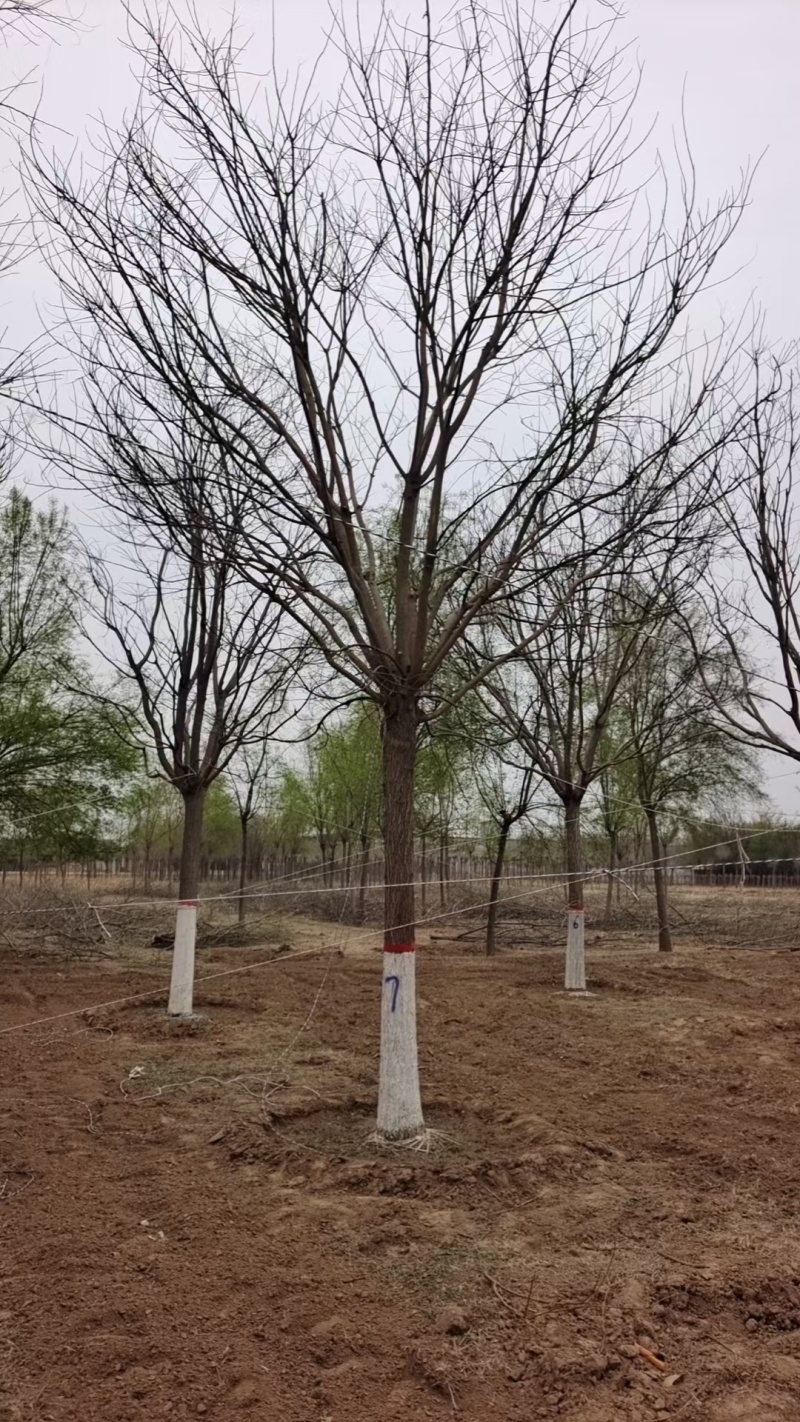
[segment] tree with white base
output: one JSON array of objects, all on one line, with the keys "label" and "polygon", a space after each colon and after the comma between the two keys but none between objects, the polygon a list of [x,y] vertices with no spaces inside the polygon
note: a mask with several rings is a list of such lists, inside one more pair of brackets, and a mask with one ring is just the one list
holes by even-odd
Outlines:
[{"label": "tree with white base", "polygon": [[88,558],[88,571],[96,593],[94,612],[108,635],[98,643],[118,674],[130,730],[153,773],[169,783],[181,797],[183,813],[169,1016],[192,1017],[204,813],[208,791],[236,755],[264,742],[294,715],[300,694],[298,675],[305,655],[296,631],[289,639],[281,606],[242,578],[238,568],[240,528],[247,515],[247,492],[240,487],[238,504],[225,537],[219,535],[218,514],[220,459],[184,406],[174,404],[162,386],[126,383],[99,367],[85,348],[83,397],[93,408],[92,421],[53,415],[62,438],[55,455],[114,512],[116,536],[133,582],[123,582],[99,554]]},{"label": "tree with white base", "polygon": [[384,831],[386,887],[380,1058],[377,1131],[386,1140],[417,1138],[424,1130],[417,1056],[416,1003],[416,951],[414,865],[414,764],[416,755],[417,711],[411,699],[397,699],[384,709],[382,742],[383,782],[385,790]]},{"label": "tree with white base", "polygon": [[381,1042],[377,1121],[377,1131],[386,1140],[412,1139],[422,1134],[424,1127],[418,1068],[416,1010],[415,944],[386,943],[383,957],[384,971],[381,1019]]},{"label": "tree with white base", "polygon": [[571,539],[572,559],[559,539],[546,585],[548,600],[520,599],[499,625],[507,641],[522,643],[525,626],[539,626],[538,637],[485,680],[480,694],[518,744],[520,757],[525,757],[559,798],[563,815],[567,901],[565,988],[572,993],[586,991],[584,873],[581,819],[588,789],[618,761],[633,756],[632,727],[617,717],[614,737],[608,734],[611,717],[637,665],[693,579],[708,549],[708,475],[673,489],[656,534],[643,514],[628,505],[616,523],[616,542],[608,528],[581,521]]},{"label": "tree with white base", "polygon": [[[726,351],[706,348],[696,374],[683,349],[686,311],[740,218],[747,183],[708,210],[695,208],[694,183],[679,173],[680,211],[672,231],[673,202],[634,183],[626,194],[629,116],[614,38],[616,11],[586,17],[582,0],[529,8],[493,0],[448,12],[437,29],[425,2],[418,23],[403,24],[381,5],[372,35],[341,8],[325,67],[341,62],[341,93],[329,104],[275,76],[271,100],[262,105],[239,70],[242,49],[232,30],[216,40],[199,25],[152,11],[132,25],[142,76],[141,107],[119,133],[108,133],[100,174],[78,184],[39,154],[34,164],[41,209],[68,253],[58,269],[65,292],[91,308],[111,334],[102,355],[124,379],[129,347],[168,383],[224,457],[224,468],[257,492],[263,516],[247,525],[245,572],[283,604],[338,672],[382,709],[385,754],[387,945],[414,924],[413,902],[400,904],[400,885],[413,877],[412,795],[418,723],[440,711],[434,689],[446,663],[487,609],[524,585],[544,539],[579,509],[597,510],[621,493],[611,449],[628,451],[623,490],[652,484],[660,452],[690,448],[681,470],[707,462],[721,435],[709,414],[726,366]],[[408,1085],[410,1106],[381,1108],[381,1129],[417,1131],[417,1085]],[[412,1052],[383,1075],[385,1086],[417,1071]],[[384,1011],[386,1052],[398,1051],[391,1019]],[[413,978],[408,960],[396,977],[409,994]],[[591,460],[602,449],[602,479]]]},{"label": "tree with white base", "polygon": [[582,849],[580,819],[580,800],[565,802],[565,825],[566,859],[568,874],[567,940],[565,964],[565,990],[581,992],[586,991],[584,887],[582,869]]}]

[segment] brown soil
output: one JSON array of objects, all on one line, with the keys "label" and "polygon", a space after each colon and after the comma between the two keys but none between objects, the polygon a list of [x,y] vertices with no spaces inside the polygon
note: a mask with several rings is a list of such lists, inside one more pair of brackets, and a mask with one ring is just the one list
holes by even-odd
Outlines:
[{"label": "brown soil", "polygon": [[[800,1038],[799,959],[789,953],[683,946],[669,959],[645,947],[590,945],[593,996],[569,1000],[559,990],[560,954],[505,953],[491,963],[440,940],[419,956],[421,1060],[431,1138],[428,1150],[380,1149],[370,1143],[376,1068],[379,962],[374,952],[310,957],[216,980],[198,998],[205,1017],[188,1029],[171,1026],[151,1000],[0,1035],[0,1417],[5,1422],[130,1422],[206,1417],[212,1422],[251,1416],[269,1422],[364,1422],[432,1418],[605,1422],[662,1417],[705,1422],[790,1422],[800,1416]],[[0,966],[6,1026],[163,985],[167,961],[56,965],[8,953]],[[204,972],[270,955],[213,950]],[[296,925],[293,943],[319,941],[320,925]],[[662,1371],[636,1350],[640,1342],[665,1364]]]}]

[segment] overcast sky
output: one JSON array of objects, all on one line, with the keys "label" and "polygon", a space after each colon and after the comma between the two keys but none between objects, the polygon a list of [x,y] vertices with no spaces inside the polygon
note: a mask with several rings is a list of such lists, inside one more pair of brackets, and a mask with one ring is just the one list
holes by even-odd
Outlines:
[{"label": "overcast sky", "polygon": [[[630,0],[621,31],[644,67],[639,108],[640,127],[654,120],[657,142],[666,150],[681,119],[682,97],[700,190],[712,197],[735,181],[741,167],[759,160],[752,201],[729,254],[728,269],[733,274],[714,298],[731,316],[752,300],[764,311],[767,335],[782,342],[800,335],[800,286],[797,275],[800,229],[797,142],[800,131],[800,86],[797,82],[797,57],[800,50],[800,0]],[[61,150],[86,148],[86,137],[100,114],[113,123],[135,96],[130,57],[124,48],[125,16],[119,0],[70,0],[81,19],[77,28],[25,46],[12,40],[0,56],[8,80],[33,72],[42,87],[40,115],[54,125],[53,141]],[[325,0],[274,0],[279,58],[287,69],[312,59],[321,44],[329,8]],[[7,326],[9,345],[23,345],[38,330],[37,306],[47,301],[47,285],[34,258],[0,288],[0,324]],[[266,0],[240,0],[237,10],[244,32],[256,35],[253,68],[262,73],[269,65],[272,5]],[[800,793],[785,761],[765,767],[778,777],[768,787],[783,810],[800,814]],[[211,0],[196,0],[197,10],[214,28],[222,24],[231,7]],[[7,140],[0,147],[6,170],[6,190],[15,186],[13,145]],[[361,0],[360,10],[365,29],[378,9],[377,0]],[[414,16],[418,5],[400,0],[396,11]],[[560,0],[539,0],[543,12],[554,11]],[[356,15],[356,0],[344,0],[345,11]]]},{"label": "overcast sky", "polygon": [[[644,68],[639,108],[640,122],[656,120],[658,142],[666,149],[681,118],[682,94],[701,190],[712,196],[732,182],[742,166],[761,158],[751,208],[737,237],[731,264],[742,268],[724,293],[725,305],[740,306],[752,292],[767,310],[771,335],[792,339],[800,328],[800,294],[795,274],[800,220],[800,190],[795,179],[800,112],[797,59],[800,48],[800,0],[631,0],[620,33],[631,43]],[[11,43],[4,56],[16,78],[36,67],[43,86],[41,114],[65,132],[52,135],[60,147],[84,143],[93,118],[101,114],[113,121],[134,95],[130,56],[124,48],[124,10],[119,0],[62,0],[81,7],[82,22],[72,34],[62,31],[34,46]],[[328,17],[327,0],[274,0],[279,57],[288,69],[316,55]],[[270,0],[241,0],[237,7],[243,33],[254,34],[253,67],[263,71],[270,61]],[[231,8],[214,0],[196,0],[199,13],[218,28]],[[377,0],[359,0],[364,28],[378,9]],[[543,13],[554,11],[561,0],[539,0]],[[415,4],[400,0],[397,11],[415,14]],[[345,10],[358,8],[355,0],[344,0]]]}]

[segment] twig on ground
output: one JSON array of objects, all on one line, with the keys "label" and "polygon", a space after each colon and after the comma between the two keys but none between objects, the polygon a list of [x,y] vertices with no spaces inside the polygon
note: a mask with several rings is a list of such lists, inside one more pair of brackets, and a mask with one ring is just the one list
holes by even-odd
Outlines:
[{"label": "twig on ground", "polygon": [[716,1344],[732,1356],[737,1358],[741,1357],[739,1351],[727,1344],[714,1333],[709,1332],[708,1337]]},{"label": "twig on ground", "polygon": [[484,931],[484,925],[480,923],[458,933],[444,933],[440,934],[430,933],[430,941],[443,941],[456,942],[464,939]]},{"label": "twig on ground", "polygon": [[521,1320],[524,1323],[527,1318],[532,1297],[535,1279],[535,1275],[532,1275],[525,1304],[522,1315]]},{"label": "twig on ground", "polygon": [[99,911],[94,903],[88,906],[93,910],[99,926],[106,940],[110,941],[112,936],[101,918]]},{"label": "twig on ground", "polygon": [[640,1343],[637,1346],[638,1353],[641,1358],[662,1373],[668,1372],[668,1365],[650,1350]]},{"label": "twig on ground", "polygon": [[485,1270],[483,1276],[490,1286],[499,1303],[504,1307],[519,1321],[520,1319],[520,1311],[503,1295],[507,1292],[512,1293],[518,1293],[518,1291],[511,1288],[506,1289],[498,1283],[496,1279]]}]

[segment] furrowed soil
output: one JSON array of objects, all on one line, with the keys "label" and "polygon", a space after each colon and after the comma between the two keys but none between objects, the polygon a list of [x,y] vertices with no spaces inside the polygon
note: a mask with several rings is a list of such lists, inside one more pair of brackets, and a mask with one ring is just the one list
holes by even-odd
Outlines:
[{"label": "furrowed soil", "polygon": [[164,988],[167,955],[68,964],[8,950],[0,961],[3,1008],[0,1041],[0,1414],[4,1422],[140,1422],[163,1418],[287,1422],[365,1422],[425,1418],[631,1422],[657,1417],[714,1422],[790,1422],[800,1415],[800,963],[791,952],[682,944],[670,958],[623,937],[588,943],[592,996],[568,998],[560,991],[561,953],[509,949],[490,962],[438,936],[418,954],[421,1067],[430,1137],[419,1150],[379,1148],[370,1139],[374,1115],[381,958],[330,929],[299,920],[288,929],[292,949],[320,948],[316,955],[264,964],[276,950],[211,950],[202,957],[201,974],[252,967],[199,986],[196,1024],[167,1024],[162,995],[25,1026],[91,1004]]}]

